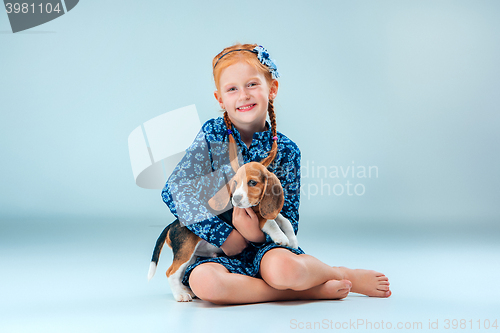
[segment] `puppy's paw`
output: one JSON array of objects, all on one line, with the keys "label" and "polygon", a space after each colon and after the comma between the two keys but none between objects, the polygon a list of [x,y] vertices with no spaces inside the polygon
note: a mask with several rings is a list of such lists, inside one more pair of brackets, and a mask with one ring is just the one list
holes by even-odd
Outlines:
[{"label": "puppy's paw", "polygon": [[277,235],[274,237],[272,237],[274,242],[279,245],[288,246],[290,246],[290,242],[287,236],[283,234],[281,235]]},{"label": "puppy's paw", "polygon": [[178,293],[174,293],[174,297],[177,302],[189,302],[193,300],[196,296],[195,295],[190,289],[186,288],[185,289]]},{"label": "puppy's paw", "polygon": [[[183,285],[179,283],[172,283],[171,286],[172,292],[175,300],[179,302],[188,302],[193,300],[196,296],[189,287]],[[171,281],[169,282],[173,282],[175,281]]]},{"label": "puppy's paw", "polygon": [[180,294],[174,295],[174,297],[177,302],[187,302],[192,301],[192,299],[191,295],[187,293],[182,293],[184,294]]},{"label": "puppy's paw", "polygon": [[298,249],[298,240],[296,236],[294,235],[289,238],[290,242],[289,246],[295,249]]}]

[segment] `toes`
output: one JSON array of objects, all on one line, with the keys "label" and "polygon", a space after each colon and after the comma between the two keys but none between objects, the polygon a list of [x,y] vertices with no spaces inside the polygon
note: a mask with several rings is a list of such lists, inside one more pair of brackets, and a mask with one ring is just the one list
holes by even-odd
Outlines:
[{"label": "toes", "polygon": [[349,290],[346,290],[346,291],[340,294],[339,293],[338,299],[342,299],[347,297],[349,293]]},{"label": "toes", "polygon": [[347,280],[330,280],[325,283],[319,291],[319,299],[328,299],[335,300],[342,299],[348,296],[348,295],[351,290],[352,285],[351,281]]},{"label": "toes", "polygon": [[384,291],[389,291],[389,286],[387,285],[379,285],[377,288],[377,290]]},{"label": "toes", "polygon": [[381,281],[388,281],[388,278],[384,275],[380,276],[378,276],[378,280]]},{"label": "toes", "polygon": [[352,282],[348,280],[341,280],[342,285],[341,285],[342,287],[338,290],[348,289],[349,291],[352,287]]},{"label": "toes", "polygon": [[352,282],[348,280],[340,280],[342,281],[335,280],[331,280],[326,283],[331,283],[331,285],[337,293],[340,293],[346,291],[347,293],[351,290],[352,286]]},{"label": "toes", "polygon": [[371,295],[369,296],[376,297],[386,298],[388,297],[392,294],[390,290],[385,290],[387,291],[382,290],[378,290]]},{"label": "toes", "polygon": [[347,280],[342,280],[338,282],[340,282],[339,289],[337,290],[336,297],[337,299],[341,299],[347,297],[352,287],[352,285],[351,281]]}]

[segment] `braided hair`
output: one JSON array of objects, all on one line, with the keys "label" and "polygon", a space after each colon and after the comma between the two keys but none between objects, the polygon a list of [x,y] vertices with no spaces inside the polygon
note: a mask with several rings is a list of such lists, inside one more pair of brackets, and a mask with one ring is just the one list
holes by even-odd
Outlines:
[{"label": "braided hair", "polygon": [[[228,52],[240,49],[253,50],[258,44],[236,44],[226,48],[217,55],[214,58],[212,63],[214,79],[217,90],[219,90],[219,81],[222,70],[239,61],[244,61],[251,65],[255,66],[259,71],[263,72],[264,76],[270,85],[273,79],[268,67],[264,65],[257,59],[256,55],[249,52],[233,52],[228,54]],[[268,103],[268,115],[270,120],[273,143],[270,151],[267,157],[259,162],[266,167],[270,165],[276,157],[278,149],[277,140],[273,140],[277,138],[276,121],[276,116],[274,110],[273,100],[270,99]],[[232,167],[236,173],[237,168],[236,149],[236,144],[232,132],[232,123],[226,110],[224,112],[224,121],[228,130],[229,138],[229,154]]]}]

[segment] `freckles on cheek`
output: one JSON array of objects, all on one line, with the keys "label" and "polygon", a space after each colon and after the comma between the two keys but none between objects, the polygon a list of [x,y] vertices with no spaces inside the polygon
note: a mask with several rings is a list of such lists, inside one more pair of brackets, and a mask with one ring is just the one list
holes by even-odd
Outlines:
[{"label": "freckles on cheek", "polygon": [[262,93],[259,92],[255,94],[255,97],[260,98],[258,99],[264,98],[265,95]]}]

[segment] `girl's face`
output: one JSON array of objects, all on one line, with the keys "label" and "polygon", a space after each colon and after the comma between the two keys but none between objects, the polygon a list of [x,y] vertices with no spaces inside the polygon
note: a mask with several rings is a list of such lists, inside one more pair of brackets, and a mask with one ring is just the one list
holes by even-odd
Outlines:
[{"label": "girl's face", "polygon": [[276,95],[278,87],[278,80],[273,80],[270,86],[264,75],[254,67],[243,61],[240,61],[224,69],[221,74],[219,82],[219,91],[215,91],[214,95],[222,108],[226,110],[231,120],[236,127],[260,126],[264,127],[269,99],[274,99]]}]

